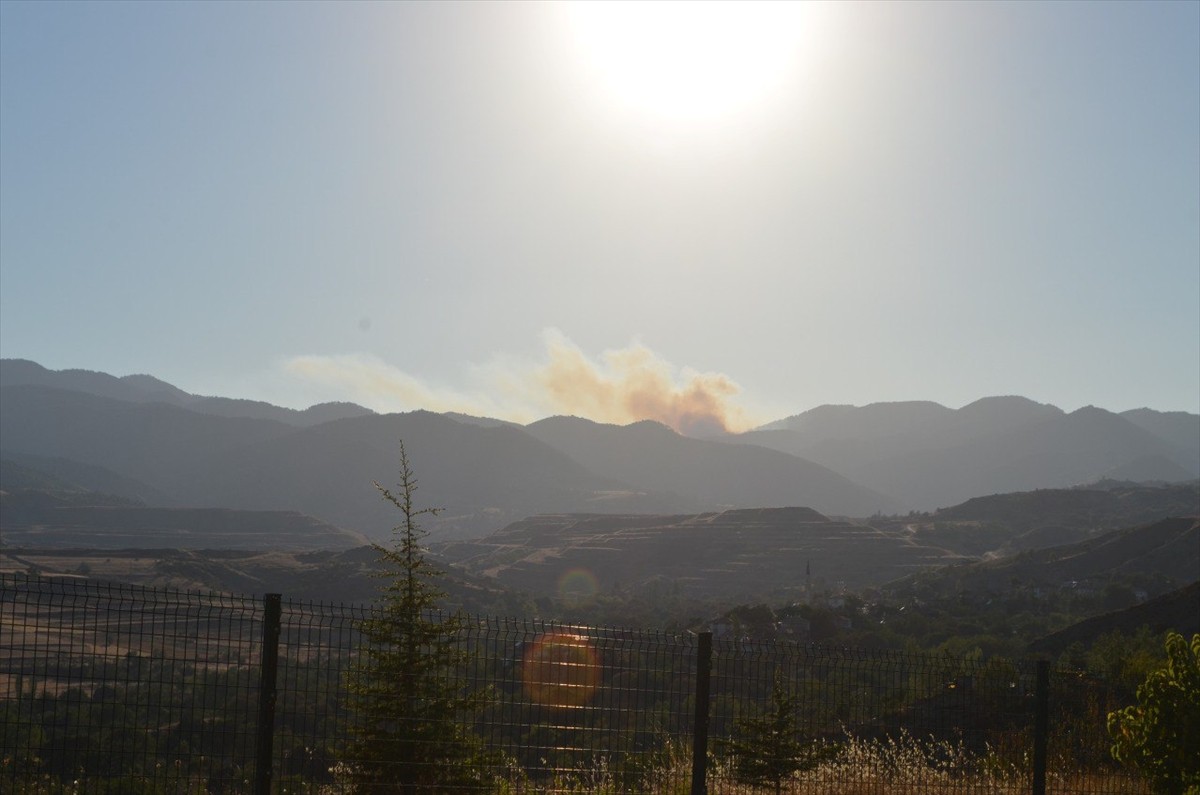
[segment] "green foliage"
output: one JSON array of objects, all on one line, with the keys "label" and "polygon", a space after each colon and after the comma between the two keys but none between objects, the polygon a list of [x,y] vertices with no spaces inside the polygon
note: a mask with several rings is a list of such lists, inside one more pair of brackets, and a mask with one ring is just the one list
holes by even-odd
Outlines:
[{"label": "green foliage", "polygon": [[815,741],[805,741],[798,738],[797,713],[798,707],[797,700],[789,694],[778,674],[775,678],[768,708],[758,716],[741,718],[736,723],[741,738],[728,740],[724,743],[733,758],[733,774],[739,783],[757,787],[772,786],[777,795],[782,791],[784,783],[798,772],[813,769],[832,757],[836,751],[834,747]]},{"label": "green foliage", "polygon": [[1157,792],[1167,795],[1200,792],[1200,634],[1193,636],[1190,646],[1180,634],[1171,631],[1166,638],[1166,665],[1150,673],[1137,691],[1138,704],[1108,714],[1108,729],[1114,740],[1112,755],[1120,762],[1134,766],[1150,779]]},{"label": "green foliage", "polygon": [[402,443],[400,447],[400,477],[396,492],[375,483],[384,498],[400,510],[402,522],[393,529],[392,547],[375,546],[383,568],[378,575],[386,580],[380,590],[381,614],[360,624],[365,641],[361,657],[348,682],[353,721],[353,740],[346,755],[356,792],[412,794],[433,787],[443,792],[450,788],[475,788],[485,783],[487,762],[481,740],[469,729],[485,700],[486,693],[468,690],[460,679],[468,661],[463,641],[464,621],[460,613],[440,618],[435,612],[444,594],[434,581],[441,573],[427,561],[419,542],[424,535],[417,518],[438,513],[436,508],[416,509],[414,499],[417,483]]},{"label": "green foliage", "polygon": [[[38,771],[42,765],[41,752],[47,742],[46,732],[39,724],[21,725],[29,720],[21,714],[20,704],[15,700],[0,701],[0,763],[0,769],[25,774]],[[18,690],[23,685],[18,679]]]},{"label": "green foliage", "polygon": [[1083,669],[1100,676],[1117,687],[1127,698],[1132,696],[1149,673],[1160,667],[1163,644],[1163,635],[1152,631],[1148,625],[1143,625],[1135,632],[1129,635],[1116,630],[1100,636],[1085,651],[1081,647],[1069,648],[1063,656],[1063,661],[1069,666]]}]

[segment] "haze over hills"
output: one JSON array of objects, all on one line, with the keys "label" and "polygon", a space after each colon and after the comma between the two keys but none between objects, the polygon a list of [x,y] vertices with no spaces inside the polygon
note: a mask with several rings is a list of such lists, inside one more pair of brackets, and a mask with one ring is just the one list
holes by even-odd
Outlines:
[{"label": "haze over hills", "polygon": [[16,494],[0,493],[0,509],[3,513],[2,541],[6,547],[52,549],[170,549],[271,550],[284,546],[289,550],[338,550],[363,546],[368,542],[364,536],[293,511],[248,511],[219,508],[188,509],[182,508],[159,508],[131,505],[82,504],[37,492],[21,492]]},{"label": "haze over hills", "polygon": [[761,447],[728,444],[685,437],[658,423],[645,421],[625,426],[606,425],[574,417],[551,417],[526,426],[526,431],[598,474],[638,485],[651,490],[677,494],[727,507],[818,506],[833,514],[861,516],[900,509],[899,501],[862,487],[840,474],[806,460]]},{"label": "haze over hills", "polygon": [[54,468],[68,476],[78,473],[91,482],[141,490],[141,485],[94,467],[57,467],[61,459],[33,459],[47,469],[38,469],[0,458],[0,544],[5,548],[114,550],[118,549],[337,550],[366,545],[366,537],[294,511],[243,511],[221,508],[203,509],[148,507],[142,499],[93,489],[53,473]]},{"label": "haze over hills", "polygon": [[988,494],[1074,486],[1106,478],[1136,481],[1177,482],[1200,477],[1200,415],[1142,409],[1116,414],[1091,406],[1069,413],[1019,397],[985,398],[955,411],[930,402],[875,404],[863,407],[826,406],[770,424],[734,439],[781,450],[822,464],[870,488],[896,497],[912,508],[928,510]]},{"label": "haze over hills", "polygon": [[1090,407],[1070,414],[1020,398],[988,398],[955,411],[932,403],[878,404],[862,408],[826,406],[773,424],[774,428],[719,440],[689,438],[651,421],[616,427],[571,417],[554,417],[523,426],[495,419],[421,412],[380,415],[351,404],[325,404],[301,412],[253,402],[193,396],[149,376],[114,377],[80,370],[54,372],[20,359],[0,361],[0,451],[7,460],[93,489],[139,500],[151,507],[294,511],[373,538],[385,537],[396,518],[371,485],[395,472],[398,441],[405,441],[421,480],[421,502],[448,510],[429,526],[436,539],[480,537],[530,516],[554,513],[695,514],[736,509],[806,506],[828,516],[862,516],[953,504],[983,494],[1086,483],[1113,471],[1126,478],[1152,471],[1154,480],[1191,480],[1200,416],[1144,410],[1118,415]]},{"label": "haze over hills", "polygon": [[10,492],[17,490],[30,489],[55,493],[86,492],[93,494],[110,495],[124,500],[125,504],[148,504],[168,507],[173,503],[169,496],[149,485],[99,466],[86,464],[68,459],[38,456],[5,449],[0,460],[0,489]]},{"label": "haze over hills", "polygon": [[599,477],[516,428],[479,428],[426,412],[347,418],[310,427],[288,426],[273,420],[215,417],[164,404],[136,404],[43,387],[3,387],[0,437],[8,449],[99,466],[145,483],[169,495],[175,507],[227,507],[248,510],[296,510],[376,538],[386,537],[395,521],[394,509],[384,502],[371,484],[376,480],[386,483],[398,464],[398,442],[403,439],[414,461],[419,462],[423,504],[448,506],[448,511],[429,527],[445,533],[479,534],[530,514],[550,510],[587,509],[599,499],[630,509],[675,509],[679,500],[669,496],[657,499]]},{"label": "haze over hills", "polygon": [[375,413],[368,409],[349,402],[322,403],[301,411],[258,401],[193,395],[149,375],[133,375],[117,377],[105,373],[78,369],[55,371],[49,370],[34,362],[20,359],[0,359],[0,386],[30,385],[51,387],[136,403],[163,403],[210,415],[274,420],[292,425],[309,426],[341,418],[362,416]]}]

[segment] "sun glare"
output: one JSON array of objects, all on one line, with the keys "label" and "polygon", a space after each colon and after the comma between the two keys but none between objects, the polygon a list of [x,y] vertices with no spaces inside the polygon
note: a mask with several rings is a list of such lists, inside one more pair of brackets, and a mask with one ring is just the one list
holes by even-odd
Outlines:
[{"label": "sun glare", "polygon": [[704,122],[732,114],[771,99],[794,72],[809,38],[808,25],[814,8],[800,2],[695,2],[684,0],[676,2],[579,2],[566,4],[574,46],[589,73],[617,103],[632,111],[682,123]]}]

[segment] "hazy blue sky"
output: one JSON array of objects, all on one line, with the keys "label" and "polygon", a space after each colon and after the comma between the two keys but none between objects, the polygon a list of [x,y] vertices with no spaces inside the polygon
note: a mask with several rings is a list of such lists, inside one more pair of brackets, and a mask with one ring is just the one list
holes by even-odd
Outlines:
[{"label": "hazy blue sky", "polygon": [[745,9],[746,20],[706,20],[729,9],[641,7],[630,19],[603,20],[604,9],[521,3],[28,3],[0,2],[0,354],[59,367],[154,374],[193,392],[265,399],[288,405],[347,398],[381,409],[450,408],[525,418],[568,411],[617,421],[640,411],[629,397],[666,389],[667,400],[713,400],[752,424],[824,404],[929,399],[955,408],[985,395],[1020,394],[1055,405],[1200,411],[1200,3],[897,3]]}]

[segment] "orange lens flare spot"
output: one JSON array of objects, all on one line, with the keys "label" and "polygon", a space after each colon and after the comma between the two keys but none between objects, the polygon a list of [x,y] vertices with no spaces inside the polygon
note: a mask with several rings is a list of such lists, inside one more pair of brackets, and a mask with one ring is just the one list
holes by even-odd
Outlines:
[{"label": "orange lens flare spot", "polygon": [[585,705],[592,697],[599,682],[600,666],[595,650],[586,638],[568,633],[548,633],[539,637],[525,653],[522,664],[522,679],[527,695],[537,703],[558,707],[577,707]]}]

